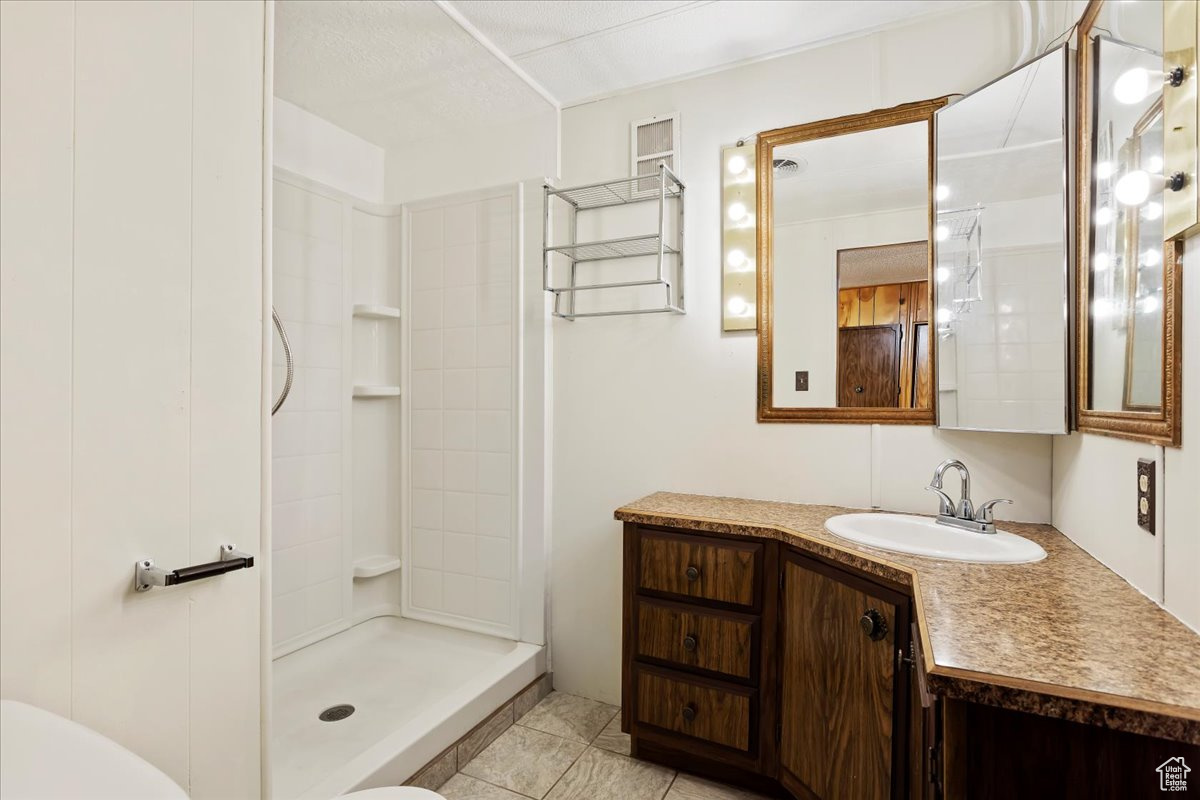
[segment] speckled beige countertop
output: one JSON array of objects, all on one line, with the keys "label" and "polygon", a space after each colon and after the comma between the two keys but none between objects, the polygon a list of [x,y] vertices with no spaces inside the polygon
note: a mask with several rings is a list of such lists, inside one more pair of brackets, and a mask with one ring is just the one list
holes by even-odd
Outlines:
[{"label": "speckled beige countertop", "polygon": [[913,588],[930,691],[949,696],[1117,729],[1200,744],[1200,637],[1048,524],[999,522],[998,527],[1038,542],[1048,554],[1044,561],[1018,565],[978,564],[938,560],[864,547],[826,532],[824,520],[839,514],[863,512],[855,509],[658,492],[616,510],[617,520],[708,532],[769,538]]}]

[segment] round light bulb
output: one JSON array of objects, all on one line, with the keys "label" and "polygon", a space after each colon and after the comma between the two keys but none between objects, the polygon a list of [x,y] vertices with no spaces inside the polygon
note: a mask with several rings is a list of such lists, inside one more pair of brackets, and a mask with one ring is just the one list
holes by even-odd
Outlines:
[{"label": "round light bulb", "polygon": [[743,156],[735,154],[728,160],[727,165],[728,171],[733,175],[739,175],[746,170],[747,162]]},{"label": "round light bulb", "polygon": [[737,222],[745,218],[747,213],[745,205],[739,202],[735,202],[730,205],[728,209],[728,215],[731,221]]},{"label": "round light bulb", "polygon": [[938,323],[948,323],[952,318],[952,312],[947,308],[938,308],[936,318]]},{"label": "round light bulb", "polygon": [[1111,177],[1115,173],[1115,168],[1112,162],[1108,161],[1097,162],[1095,166],[1095,176],[1099,179],[1105,180]]},{"label": "round light bulb", "polygon": [[1145,202],[1149,196],[1151,189],[1150,175],[1144,170],[1136,170],[1123,175],[1114,186],[1114,193],[1116,198],[1121,204],[1129,206],[1137,206]]},{"label": "round light bulb", "polygon": [[729,267],[736,270],[741,268],[746,261],[745,253],[739,249],[733,249],[728,253],[726,261]]},{"label": "round light bulb", "polygon": [[1098,209],[1097,210],[1094,217],[1096,225],[1101,226],[1109,224],[1113,218],[1113,210],[1106,206]]},{"label": "round light bulb", "polygon": [[1153,267],[1159,265],[1162,259],[1162,255],[1159,250],[1151,248],[1141,254],[1141,262],[1144,266]]},{"label": "round light bulb", "polygon": [[949,238],[950,232],[949,228],[944,225],[937,225],[935,228],[935,239],[938,241],[944,241]]},{"label": "round light bulb", "polygon": [[727,309],[730,314],[734,316],[744,316],[749,308],[749,306],[743,298],[739,297],[732,297],[727,304]]},{"label": "round light bulb", "polygon": [[950,190],[948,186],[939,184],[935,190],[935,199],[938,201],[945,201],[950,195]]},{"label": "round light bulb", "polygon": [[1148,295],[1140,301],[1141,309],[1144,313],[1152,313],[1158,310],[1160,306],[1160,302],[1157,296],[1152,295]]},{"label": "round light bulb", "polygon": [[1109,254],[1106,252],[1098,252],[1093,255],[1092,265],[1093,264],[1093,272],[1104,272],[1108,270],[1111,265],[1111,260]]},{"label": "round light bulb", "polygon": [[1162,216],[1163,208],[1159,202],[1149,201],[1142,207],[1141,211],[1143,218],[1149,221],[1157,220]]},{"label": "round light bulb", "polygon": [[1099,298],[1093,301],[1092,308],[1092,314],[1094,318],[1101,319],[1105,318],[1111,315],[1113,310],[1112,302],[1107,298]]},{"label": "round light bulb", "polygon": [[936,279],[938,283],[944,283],[950,278],[950,270],[945,267],[938,267],[935,272]]},{"label": "round light bulb", "polygon": [[1115,82],[1113,86],[1113,94],[1116,100],[1124,104],[1131,105],[1141,102],[1149,93],[1151,89],[1151,81],[1150,74],[1145,68],[1135,67],[1122,74]]},{"label": "round light bulb", "polygon": [[1162,157],[1154,154],[1147,159],[1146,166],[1147,171],[1151,173],[1160,173],[1163,171],[1164,163]]}]

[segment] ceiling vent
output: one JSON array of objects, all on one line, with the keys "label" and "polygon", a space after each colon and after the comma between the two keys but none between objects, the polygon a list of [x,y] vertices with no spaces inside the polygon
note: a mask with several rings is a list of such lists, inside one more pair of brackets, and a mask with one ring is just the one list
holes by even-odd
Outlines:
[{"label": "ceiling vent", "polygon": [[787,158],[774,158],[773,163],[774,179],[781,180],[789,178],[796,177],[806,169],[808,163],[803,159],[798,160]]},{"label": "ceiling vent", "polygon": [[[659,162],[663,162],[677,177],[679,173],[678,159],[679,147],[679,114],[657,116],[632,122],[630,128],[631,176],[657,175]],[[658,180],[639,181],[634,195],[645,196],[658,189]]]}]

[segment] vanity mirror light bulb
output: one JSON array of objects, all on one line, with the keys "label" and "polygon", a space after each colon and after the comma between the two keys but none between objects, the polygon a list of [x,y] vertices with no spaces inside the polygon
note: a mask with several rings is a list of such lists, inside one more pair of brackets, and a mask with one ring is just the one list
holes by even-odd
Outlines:
[{"label": "vanity mirror light bulb", "polygon": [[1161,251],[1151,248],[1141,254],[1141,262],[1144,266],[1153,267],[1158,265],[1161,263],[1162,257]]},{"label": "vanity mirror light bulb", "polygon": [[1151,221],[1159,219],[1162,215],[1163,211],[1163,206],[1157,202],[1152,201],[1145,204],[1141,211],[1142,216],[1147,220]]},{"label": "vanity mirror light bulb", "polygon": [[1111,161],[1102,161],[1095,164],[1095,175],[1097,179],[1106,180],[1112,177],[1116,169]]},{"label": "vanity mirror light bulb", "polygon": [[727,167],[730,174],[735,175],[740,175],[747,169],[747,162],[744,156],[736,154],[727,161]]},{"label": "vanity mirror light bulb", "polygon": [[734,296],[727,302],[727,309],[730,314],[736,316],[746,316],[751,307],[743,298]]},{"label": "vanity mirror light bulb", "polygon": [[1094,217],[1096,225],[1101,226],[1109,224],[1113,218],[1113,210],[1106,206],[1098,209],[1097,210]]},{"label": "vanity mirror light bulb", "polygon": [[935,272],[935,276],[938,283],[944,283],[950,278],[950,270],[945,267],[938,267]]},{"label": "vanity mirror light bulb", "polygon": [[1164,165],[1162,157],[1154,154],[1147,159],[1146,166],[1147,171],[1151,173],[1161,173],[1163,169]]},{"label": "vanity mirror light bulb", "polygon": [[934,232],[936,241],[944,241],[948,239],[950,234],[949,228],[945,225],[937,225]]},{"label": "vanity mirror light bulb", "polygon": [[1112,314],[1113,310],[1112,302],[1106,298],[1099,298],[1093,301],[1092,308],[1092,316],[1096,319],[1103,319],[1108,317]]},{"label": "vanity mirror light bulb", "polygon": [[953,316],[952,312],[947,308],[938,308],[936,316],[937,322],[942,324],[950,322]]},{"label": "vanity mirror light bulb", "polygon": [[1092,263],[1094,272],[1102,272],[1107,271],[1111,264],[1110,255],[1106,252],[1096,252],[1093,256]]},{"label": "vanity mirror light bulb", "polygon": [[945,185],[939,184],[935,190],[935,199],[940,202],[946,200],[951,194],[949,187]]},{"label": "vanity mirror light bulb", "polygon": [[733,202],[728,208],[728,216],[731,221],[736,222],[743,220],[747,214],[746,206],[740,202]]},{"label": "vanity mirror light bulb", "polygon": [[731,249],[728,254],[726,260],[728,266],[732,269],[739,270],[743,267],[747,260],[744,252],[739,249]]},{"label": "vanity mirror light bulb", "polygon": [[1148,295],[1139,301],[1141,309],[1144,313],[1152,313],[1158,310],[1160,306],[1160,303],[1158,297],[1153,295]]}]

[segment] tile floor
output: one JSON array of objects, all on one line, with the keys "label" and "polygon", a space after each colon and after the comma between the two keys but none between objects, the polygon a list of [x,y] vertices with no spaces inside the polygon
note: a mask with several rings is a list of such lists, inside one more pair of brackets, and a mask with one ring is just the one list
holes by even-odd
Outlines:
[{"label": "tile floor", "polygon": [[619,708],[562,692],[553,692],[516,722],[436,791],[451,800],[766,800],[759,795],[630,758],[629,737],[620,731]]}]

